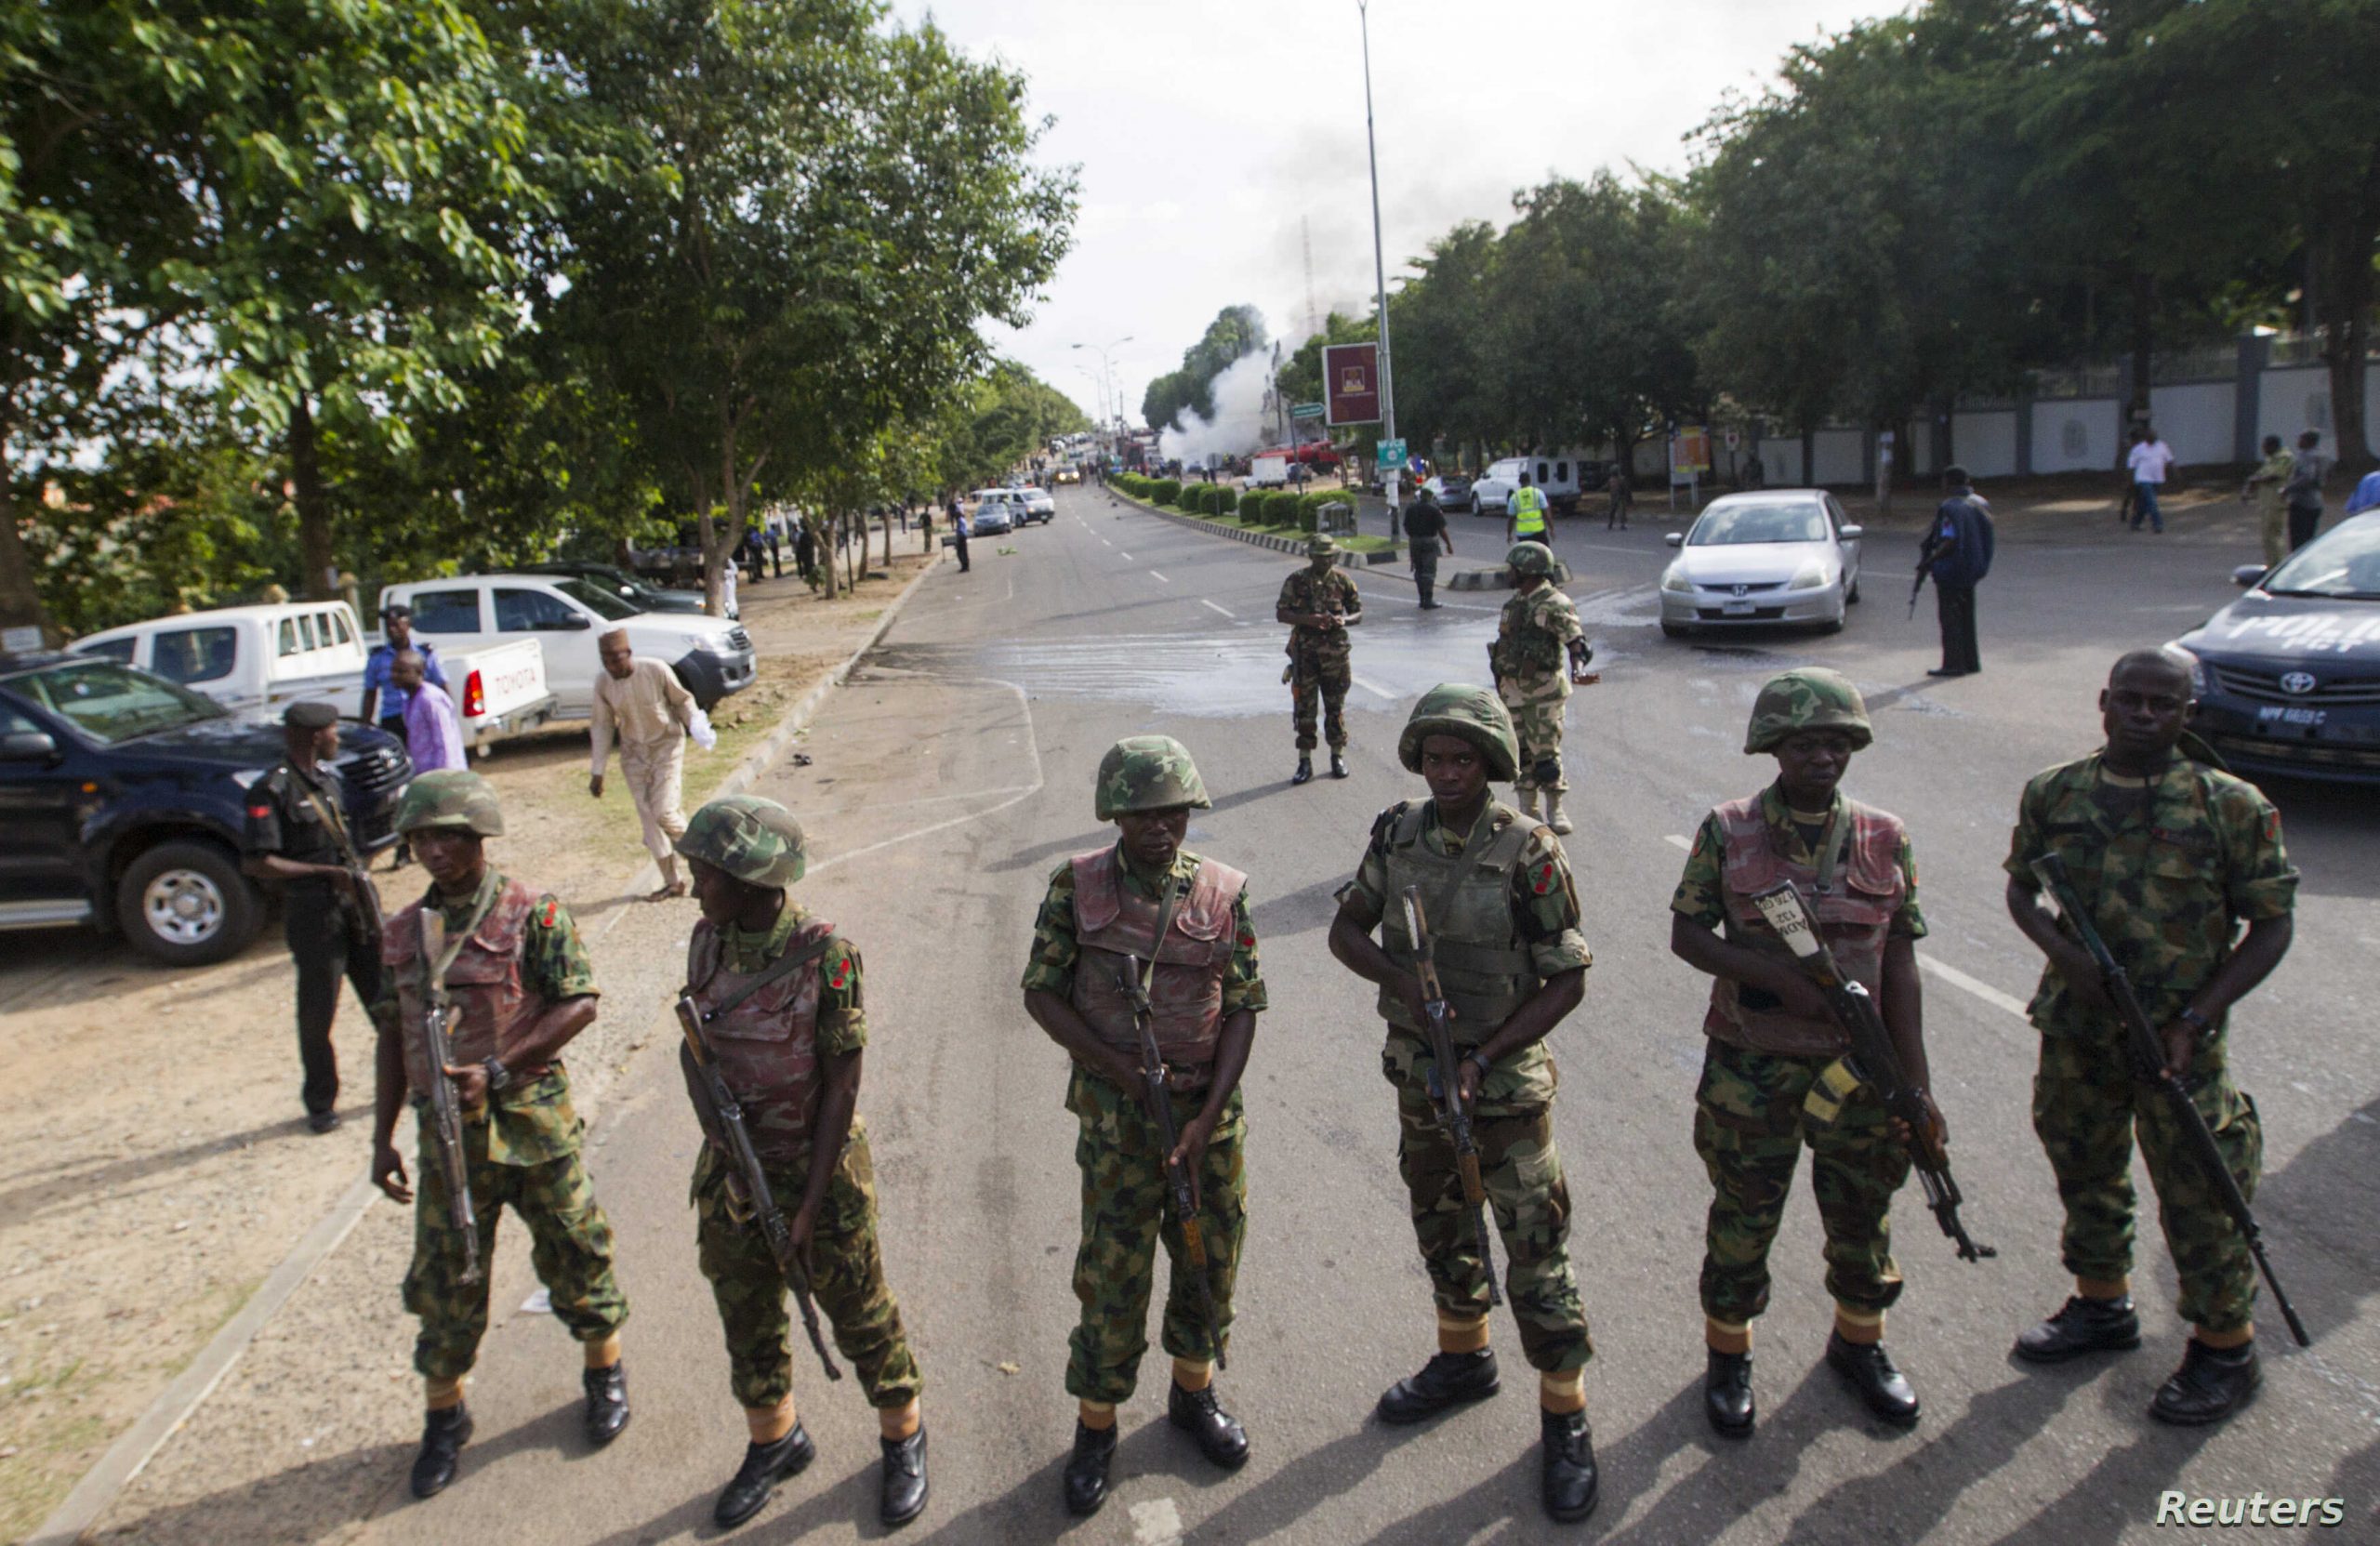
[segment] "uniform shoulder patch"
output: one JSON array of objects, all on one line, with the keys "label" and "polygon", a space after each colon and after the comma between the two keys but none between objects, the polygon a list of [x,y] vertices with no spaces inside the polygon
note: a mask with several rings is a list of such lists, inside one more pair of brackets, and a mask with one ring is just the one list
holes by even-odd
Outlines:
[{"label": "uniform shoulder patch", "polygon": [[1560,866],[1554,859],[1548,857],[1539,861],[1530,870],[1530,881],[1533,892],[1539,895],[1549,894],[1559,882],[1560,875]]},{"label": "uniform shoulder patch", "polygon": [[549,895],[544,899],[540,918],[542,926],[551,930],[557,926],[559,906],[558,899]]},{"label": "uniform shoulder patch", "polygon": [[1410,800],[1401,800],[1383,810],[1376,818],[1371,827],[1371,839],[1375,845],[1383,842],[1391,826],[1408,812],[1411,804]]}]

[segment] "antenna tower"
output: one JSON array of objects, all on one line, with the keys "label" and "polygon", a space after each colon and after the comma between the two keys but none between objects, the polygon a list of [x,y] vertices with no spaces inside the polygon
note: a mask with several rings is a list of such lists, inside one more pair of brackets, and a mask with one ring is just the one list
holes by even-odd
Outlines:
[{"label": "antenna tower", "polygon": [[1305,288],[1307,337],[1311,337],[1322,331],[1322,321],[1316,298],[1310,217],[1302,217]]}]

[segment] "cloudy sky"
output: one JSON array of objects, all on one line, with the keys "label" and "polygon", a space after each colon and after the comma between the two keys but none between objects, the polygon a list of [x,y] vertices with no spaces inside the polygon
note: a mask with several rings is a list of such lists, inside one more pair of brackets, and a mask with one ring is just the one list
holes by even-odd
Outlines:
[{"label": "cloudy sky", "polygon": [[[1110,353],[1126,413],[1135,418],[1145,382],[1172,367],[1222,306],[1253,302],[1276,337],[1306,337],[1310,230],[1313,302],[1322,310],[1368,304],[1373,281],[1360,35],[1353,0],[895,0],[911,20],[929,11],[968,52],[997,55],[1028,74],[1034,109],[1056,119],[1041,146],[1046,162],[1078,165],[1081,188],[1076,240],[1032,325],[1002,345],[1091,411],[1099,401],[1096,346],[1130,337]],[[1689,135],[1730,89],[1754,90],[1788,48],[1857,19],[1898,8],[1883,0],[1372,0],[1371,55],[1385,247],[1392,283],[1403,261],[1460,219],[1510,220],[1512,192],[1554,174],[1584,178],[1602,165],[1684,170]]]}]

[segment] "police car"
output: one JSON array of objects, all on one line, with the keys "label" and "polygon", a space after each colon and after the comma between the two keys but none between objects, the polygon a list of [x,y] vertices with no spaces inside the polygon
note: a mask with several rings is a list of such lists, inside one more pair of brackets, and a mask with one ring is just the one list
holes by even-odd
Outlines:
[{"label": "police car", "polygon": [[2380,511],[2350,518],[2267,571],[2255,564],[2233,572],[2247,593],[2176,642],[2196,658],[2195,686],[2200,704],[2195,728],[2237,773],[2380,783]]}]

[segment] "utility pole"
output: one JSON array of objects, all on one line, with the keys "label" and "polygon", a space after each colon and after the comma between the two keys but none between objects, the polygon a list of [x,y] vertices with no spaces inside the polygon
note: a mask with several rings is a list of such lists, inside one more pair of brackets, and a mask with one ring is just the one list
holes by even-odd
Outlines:
[{"label": "utility pole", "polygon": [[[1382,420],[1382,440],[1396,439],[1389,324],[1386,296],[1372,98],[1368,59],[1368,0],[1357,0],[1363,46],[1368,153],[1375,251],[1378,356]],[[1384,488],[1392,539],[1399,535],[1400,522],[1399,498],[1402,461],[1386,474]]]}]

